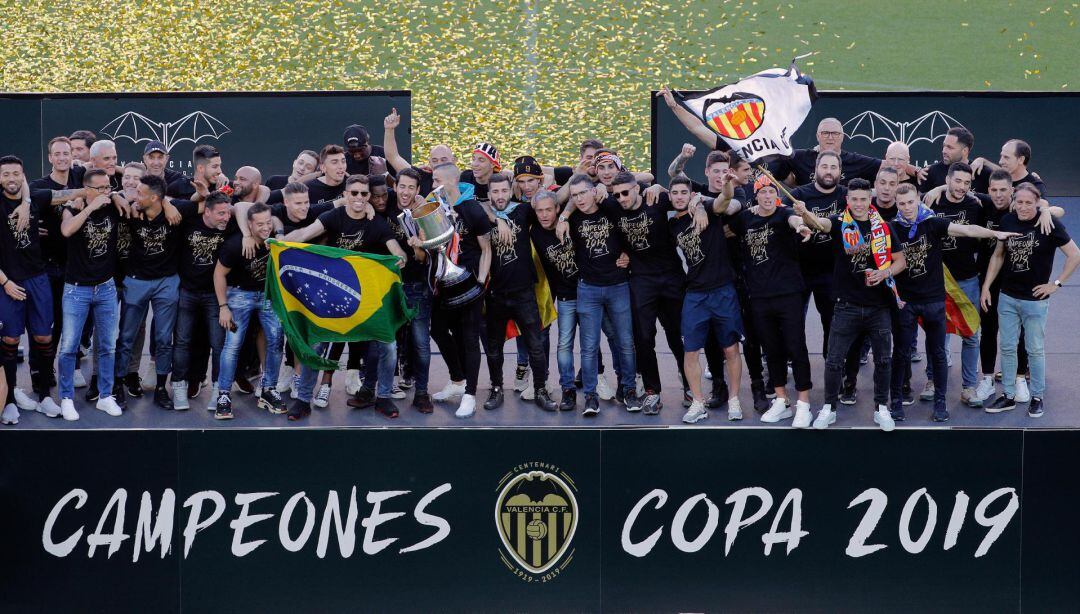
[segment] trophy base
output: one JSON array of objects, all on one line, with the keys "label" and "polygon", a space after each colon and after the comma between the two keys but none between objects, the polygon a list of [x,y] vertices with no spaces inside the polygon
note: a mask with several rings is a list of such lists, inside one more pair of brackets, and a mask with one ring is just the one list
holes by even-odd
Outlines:
[{"label": "trophy base", "polygon": [[457,278],[449,283],[445,281],[439,283],[438,287],[441,305],[446,308],[458,308],[466,306],[482,297],[484,289],[471,274]]}]

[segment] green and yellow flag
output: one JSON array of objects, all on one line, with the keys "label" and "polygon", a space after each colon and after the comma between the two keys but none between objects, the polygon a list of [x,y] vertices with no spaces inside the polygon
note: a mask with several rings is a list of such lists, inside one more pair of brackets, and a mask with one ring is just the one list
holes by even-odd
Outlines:
[{"label": "green and yellow flag", "polygon": [[398,329],[415,315],[406,303],[396,257],[356,252],[327,246],[269,240],[270,251],[265,292],[282,324],[298,360],[312,368],[322,370],[335,370],[338,364],[320,357],[311,347],[318,342],[375,341],[389,342],[394,340]]}]

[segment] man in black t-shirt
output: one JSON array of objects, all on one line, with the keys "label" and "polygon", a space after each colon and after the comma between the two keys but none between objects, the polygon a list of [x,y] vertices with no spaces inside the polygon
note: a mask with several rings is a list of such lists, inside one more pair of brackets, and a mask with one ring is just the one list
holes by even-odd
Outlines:
[{"label": "man in black t-shirt", "polygon": [[[172,369],[173,337],[179,298],[179,284],[178,267],[184,228],[170,223],[164,210],[166,187],[162,178],[152,175],[144,175],[140,180],[137,202],[143,217],[128,221],[131,233],[131,244],[122,296],[123,300],[117,358],[115,364],[115,388],[126,377],[128,364],[139,328],[145,322],[148,308],[152,306],[154,311],[155,367],[157,375],[154,402],[163,409],[173,409],[173,404],[166,386]],[[204,204],[174,199],[170,204],[179,212],[182,219],[189,219],[201,215]],[[117,389],[113,397],[122,397]]]},{"label": "man in black t-shirt", "polygon": [[264,185],[271,190],[282,190],[288,183],[297,182],[302,183],[315,178],[321,174],[318,170],[319,158],[316,152],[309,150],[302,150],[293,161],[292,166],[291,174],[287,175],[273,175],[266,179]]},{"label": "man in black t-shirt", "polygon": [[1046,187],[1039,175],[1029,170],[1032,152],[1030,145],[1024,141],[1017,139],[1011,139],[1004,144],[1001,150],[998,164],[996,165],[982,158],[977,158],[972,164],[973,168],[977,168],[982,172],[987,174],[998,169],[1004,170],[1009,173],[1015,188],[1024,183],[1031,183],[1041,195],[1046,193]]},{"label": "man in black t-shirt", "polygon": [[560,239],[568,233],[573,246],[579,273],[577,296],[577,310],[580,326],[582,377],[585,400],[584,416],[596,416],[599,412],[599,398],[597,392],[598,364],[601,324],[606,317],[613,323],[616,350],[619,355],[617,368],[622,402],[628,411],[634,412],[642,410],[642,404],[635,391],[636,360],[633,339],[633,324],[628,271],[629,259],[618,228],[600,207],[595,185],[587,175],[575,175],[568,184],[570,201],[559,222]]},{"label": "man in black t-shirt", "polygon": [[[961,126],[955,126],[947,131],[942,143],[942,155],[941,160],[923,169],[924,178],[918,182],[918,190],[924,194],[936,188],[946,184],[948,171],[952,164],[957,163],[971,164],[969,157],[974,146],[974,136],[968,129]],[[989,178],[990,170],[980,166],[977,171],[973,172],[972,183],[974,189],[979,192],[986,192]]]},{"label": "man in black t-shirt", "polygon": [[271,209],[272,215],[280,221],[284,235],[288,234],[298,229],[307,227],[316,221],[322,214],[335,208],[335,202],[310,203],[308,185],[292,181],[283,187],[281,191],[283,202],[272,205]]},{"label": "man in black t-shirt", "polygon": [[142,160],[147,174],[156,175],[162,177],[169,184],[183,177],[183,173],[172,169],[168,168],[169,160],[169,154],[164,144],[160,141],[155,140],[147,143],[144,149]]},{"label": "man in black t-shirt", "polygon": [[[1049,297],[1058,291],[1080,264],[1080,250],[1059,221],[1048,236],[1038,228],[1040,192],[1033,184],[1025,183],[1017,187],[1014,196],[1014,212],[1002,217],[1000,231],[1019,233],[998,244],[988,268],[981,295],[981,305],[985,310],[991,303],[990,289],[999,274],[1002,278],[998,307],[1004,393],[985,408],[988,413],[997,413],[1015,408],[1015,384],[1017,373],[1016,349],[1021,326],[1024,330],[1031,376],[1029,417],[1041,417],[1044,411],[1043,400],[1046,385],[1044,341]],[[1055,254],[1059,249],[1066,255],[1066,261],[1060,275],[1051,283]]]},{"label": "man in black t-shirt", "polygon": [[[192,350],[196,330],[206,331],[213,381],[217,382],[225,332],[218,323],[219,305],[213,286],[213,275],[220,247],[226,238],[226,230],[232,217],[229,195],[215,191],[205,199],[203,214],[187,219],[182,225],[182,244],[179,255],[180,261],[178,269],[180,280],[173,358],[172,388],[174,410],[189,409],[189,370],[205,372],[205,353],[201,365],[192,365]],[[215,384],[208,410],[217,406],[217,389]]]},{"label": "man in black t-shirt", "polygon": [[168,184],[166,195],[172,198],[187,199],[193,199],[198,191],[194,182],[199,181],[210,189],[220,189],[229,183],[222,170],[222,162],[220,152],[213,146],[204,144],[195,147],[192,154],[193,176],[190,178],[182,176]]},{"label": "man in black t-shirt", "polygon": [[347,153],[346,160],[346,170],[349,175],[361,174],[370,176],[386,174],[387,170],[386,155],[382,147],[371,145],[369,132],[363,125],[354,124],[347,127],[344,132],[343,143]]},{"label": "man in black t-shirt", "polygon": [[959,237],[998,240],[1008,238],[1009,234],[996,232],[981,226],[955,222],[946,217],[938,215],[920,203],[916,189],[906,183],[897,189],[897,206],[900,212],[892,224],[893,235],[905,255],[907,268],[896,277],[897,290],[906,304],[900,309],[894,331],[893,370],[891,378],[892,416],[895,420],[904,420],[903,391],[910,375],[901,367],[908,363],[920,320],[926,333],[928,361],[932,368],[934,398],[933,421],[943,422],[949,419],[946,403],[946,394],[948,375],[946,333],[944,242],[951,237]]},{"label": "man in black t-shirt", "polygon": [[92,316],[99,374],[94,383],[98,386],[96,407],[111,416],[121,416],[121,408],[113,397],[116,332],[119,319],[119,305],[114,273],[117,262],[117,237],[120,215],[114,205],[115,196],[110,196],[108,178],[102,169],[88,170],[84,179],[84,188],[93,195],[81,210],[66,207],[59,231],[67,243],[68,254],[62,295],[64,328],[59,349],[58,372],[61,414],[67,421],[80,418],[73,404],[75,367],[79,345],[88,317]]},{"label": "man in black t-shirt", "polygon": [[[320,153],[320,161],[323,171],[323,175],[306,182],[310,203],[315,203],[335,201],[335,205],[341,198],[345,188],[345,181],[348,175],[345,151],[340,145],[330,144],[323,147]],[[283,202],[283,193],[279,190],[273,190],[265,202],[272,205]]]},{"label": "man in black t-shirt", "polygon": [[460,183],[474,185],[474,197],[478,204],[484,205],[490,203],[488,194],[490,178],[494,173],[501,172],[502,168],[499,152],[495,146],[489,143],[481,142],[476,145],[473,150],[469,169],[461,173]]},{"label": "man in black t-shirt", "polygon": [[227,331],[221,355],[220,371],[215,388],[219,391],[214,416],[217,420],[233,418],[230,390],[236,374],[237,361],[251,318],[257,315],[266,340],[263,372],[258,407],[274,414],[286,413],[286,408],[276,388],[282,348],[282,326],[265,295],[266,276],[269,248],[266,242],[274,229],[269,207],[261,203],[255,203],[247,209],[248,235],[254,242],[253,255],[244,255],[243,236],[233,235],[221,246],[213,274],[214,289],[219,308],[218,327]]},{"label": "man in black t-shirt", "polygon": [[811,213],[804,202],[795,201],[794,209],[810,227],[829,234],[836,257],[834,265],[834,283],[836,290],[836,304],[833,314],[825,372],[825,394],[824,405],[813,424],[814,428],[823,429],[835,422],[846,356],[862,334],[870,336],[874,358],[874,392],[876,407],[873,420],[885,431],[892,431],[895,425],[888,408],[891,367],[891,310],[897,300],[892,277],[906,267],[902,246],[897,242],[889,226],[871,206],[871,186],[866,180],[854,179],[848,183],[847,205],[843,213],[825,218]]},{"label": "man in black t-shirt", "polygon": [[492,411],[503,404],[503,348],[505,344],[508,322],[513,321],[526,347],[533,376],[534,401],[542,410],[553,411],[557,408],[546,388],[548,363],[541,332],[543,326],[535,294],[536,270],[533,262],[529,227],[533,222],[532,208],[528,203],[511,202],[513,180],[502,172],[491,175],[488,185],[490,204],[484,206],[490,222],[506,225],[506,236],[501,232],[493,233],[491,238],[492,252],[491,279],[485,299],[485,320],[487,336],[487,358],[492,388],[483,408]]}]

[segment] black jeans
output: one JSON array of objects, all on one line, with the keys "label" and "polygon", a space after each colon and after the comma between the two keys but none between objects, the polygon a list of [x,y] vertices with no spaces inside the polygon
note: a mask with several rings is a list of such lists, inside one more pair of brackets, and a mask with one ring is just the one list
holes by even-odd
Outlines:
[{"label": "black jeans", "polygon": [[[895,336],[892,358],[893,364],[893,372],[891,378],[891,391],[894,408],[898,408],[902,401],[902,392],[905,387],[910,388],[910,367],[911,349],[916,337],[920,317],[926,336],[927,360],[931,362],[935,389],[934,404],[935,409],[945,409],[948,374],[946,342],[946,315],[944,302],[934,302],[917,304],[909,303],[898,313],[898,330]],[[899,365],[908,365],[906,372]]]},{"label": "black jeans", "polygon": [[812,295],[819,315],[823,333],[822,356],[828,356],[831,325],[836,299],[832,273],[809,274],[804,271],[803,275],[805,287],[803,294],[803,301],[804,317],[808,307],[810,299]]},{"label": "black jeans", "polygon": [[763,345],[768,363],[769,377],[769,385],[774,388],[785,386],[787,381],[787,361],[791,359],[796,391],[806,391],[812,388],[809,358],[805,338],[805,319],[802,296],[797,292],[757,300],[751,314],[753,318],[753,324]]},{"label": "black jeans", "polygon": [[488,338],[487,345],[487,360],[492,387],[503,385],[504,347],[508,320],[514,320],[529,355],[529,361],[533,374],[533,388],[543,387],[547,380],[547,357],[541,327],[540,317],[533,286],[524,289],[502,293],[493,290],[486,298],[486,308],[485,321]]},{"label": "black jeans", "polygon": [[[744,326],[742,348],[747,369],[752,384],[764,383],[764,370],[762,361],[763,345],[760,336],[754,326],[752,312],[754,305],[751,300],[748,287],[742,274],[736,274],[735,286],[740,308],[740,315]],[[786,364],[783,372],[786,378]]]},{"label": "black jeans", "polygon": [[[981,325],[982,330],[981,335],[980,354],[982,373],[991,375],[995,373],[998,351],[998,332],[999,328],[998,313],[998,306],[1001,276],[1000,275],[990,287],[991,305],[987,312],[980,309]],[[1027,351],[1026,350],[1023,329],[1021,329],[1017,351],[1018,355],[1018,374],[1025,374],[1029,372]],[[980,275],[980,281],[984,280],[986,274]]]},{"label": "black jeans", "polygon": [[[173,382],[189,381],[200,382],[205,379],[206,363],[207,358],[211,358],[211,370],[215,383],[218,378],[221,354],[226,333],[219,323],[219,306],[215,292],[194,292],[181,288],[179,294],[173,353]],[[192,349],[200,345],[205,346],[209,352],[197,352]],[[203,377],[189,378],[189,372],[196,374],[202,373]]]},{"label": "black jeans", "polygon": [[888,405],[891,376],[892,349],[891,312],[890,306],[862,306],[839,300],[834,305],[828,343],[828,352],[825,365],[825,384],[824,403],[836,408],[843,379],[845,362],[849,351],[864,333],[870,337],[874,359],[874,398],[877,405]]},{"label": "black jeans", "polygon": [[659,319],[683,380],[683,388],[688,387],[683,370],[684,350],[681,334],[681,317],[685,288],[671,280],[631,275],[630,285],[635,351],[638,371],[642,374],[643,386],[654,393],[661,393],[662,387],[655,347],[656,323]]},{"label": "black jeans", "polygon": [[483,301],[479,299],[465,306],[457,308],[446,308],[437,297],[433,304],[431,328],[431,337],[436,343],[448,368],[451,380],[456,381],[466,380],[466,394],[475,395],[480,367],[480,330],[483,319],[482,311]]}]

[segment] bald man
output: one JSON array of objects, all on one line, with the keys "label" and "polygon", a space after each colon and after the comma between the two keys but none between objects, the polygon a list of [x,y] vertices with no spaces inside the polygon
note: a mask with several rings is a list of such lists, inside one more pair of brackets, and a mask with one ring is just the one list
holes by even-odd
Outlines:
[{"label": "bald man", "polygon": [[253,166],[244,166],[237,169],[233,183],[232,203],[243,202],[260,202],[265,203],[271,191],[267,186],[262,185],[262,179],[261,172]]},{"label": "bald man", "polygon": [[435,145],[429,152],[428,164],[424,166],[414,166],[400,155],[395,136],[395,130],[400,124],[401,118],[395,107],[384,120],[384,141],[383,146],[386,161],[395,171],[399,172],[406,168],[413,168],[420,174],[421,180],[418,194],[425,196],[431,192],[433,185],[433,168],[443,164],[456,164],[456,157],[450,147],[444,144]]},{"label": "bald man", "polygon": [[887,148],[885,154],[883,167],[890,167],[898,170],[897,180],[898,184],[907,183],[917,187],[918,180],[916,176],[908,173],[906,169],[911,166],[910,157],[910,151],[908,145],[900,141],[893,141]]}]

